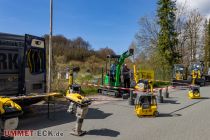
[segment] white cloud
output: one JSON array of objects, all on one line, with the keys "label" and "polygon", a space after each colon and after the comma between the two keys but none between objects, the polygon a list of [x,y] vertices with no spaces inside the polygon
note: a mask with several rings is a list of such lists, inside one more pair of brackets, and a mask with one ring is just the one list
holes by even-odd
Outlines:
[{"label": "white cloud", "polygon": [[210,0],[177,0],[177,3],[180,4],[185,3],[187,7],[191,8],[192,9],[196,9],[203,15],[207,17],[210,17]]}]

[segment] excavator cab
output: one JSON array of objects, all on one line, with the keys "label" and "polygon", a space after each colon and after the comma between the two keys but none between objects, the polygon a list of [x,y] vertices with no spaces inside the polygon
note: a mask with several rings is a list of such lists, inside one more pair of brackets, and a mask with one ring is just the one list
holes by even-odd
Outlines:
[{"label": "excavator cab", "polygon": [[183,65],[179,64],[175,64],[174,66],[173,73],[173,78],[177,80],[184,80],[185,78],[184,74],[185,76],[185,69]]},{"label": "excavator cab", "polygon": [[159,113],[158,114],[157,107],[156,96],[152,94],[148,93],[150,94],[140,94],[136,97],[135,102],[135,114],[139,117],[148,116],[152,116],[157,117]]},{"label": "excavator cab", "polygon": [[180,86],[184,85],[189,84],[189,83],[187,79],[187,71],[186,67],[183,66],[185,65],[179,64],[174,64],[173,70],[172,85],[175,86]]}]

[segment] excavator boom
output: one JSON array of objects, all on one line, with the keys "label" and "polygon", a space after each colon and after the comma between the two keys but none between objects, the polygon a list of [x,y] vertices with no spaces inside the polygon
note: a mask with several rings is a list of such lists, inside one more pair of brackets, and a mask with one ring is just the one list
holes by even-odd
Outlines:
[{"label": "excavator boom", "polygon": [[120,79],[121,71],[121,67],[124,63],[125,59],[133,55],[134,51],[133,49],[129,49],[129,50],[123,53],[120,57],[118,63],[116,67],[116,78],[115,85],[116,87],[120,86]]}]

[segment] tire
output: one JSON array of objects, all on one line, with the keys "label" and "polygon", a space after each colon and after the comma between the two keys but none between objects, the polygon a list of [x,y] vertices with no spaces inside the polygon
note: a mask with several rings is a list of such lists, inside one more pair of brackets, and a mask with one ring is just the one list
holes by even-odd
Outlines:
[{"label": "tire", "polygon": [[158,111],[155,111],[153,115],[153,116],[158,117],[159,114]]},{"label": "tire", "polygon": [[129,98],[128,94],[123,94],[122,97],[122,99],[128,99]]},{"label": "tire", "polygon": [[100,89],[98,89],[98,94],[102,94],[102,90]]},{"label": "tire", "polygon": [[190,85],[192,82],[192,77],[190,76],[188,76],[187,81]]},{"label": "tire", "polygon": [[205,86],[205,82],[203,82],[199,85],[202,87]]},{"label": "tire", "polygon": [[117,93],[116,91],[115,96],[115,98],[119,98],[120,97],[120,93],[119,92]]}]

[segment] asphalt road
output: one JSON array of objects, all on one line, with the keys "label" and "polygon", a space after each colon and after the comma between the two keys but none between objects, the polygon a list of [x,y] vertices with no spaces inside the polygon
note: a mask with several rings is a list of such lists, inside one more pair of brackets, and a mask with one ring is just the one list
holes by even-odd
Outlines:
[{"label": "asphalt road", "polygon": [[[65,112],[63,108],[57,109],[55,113],[51,115],[51,120],[47,119],[46,114],[40,114],[33,117],[29,117],[21,119],[20,122],[19,129],[33,129],[34,137],[15,137],[15,140],[55,140],[59,139],[64,140],[109,140],[113,139],[126,140],[205,140],[210,139],[210,87],[201,87],[201,93],[202,99],[191,100],[187,98],[187,90],[179,90],[170,92],[170,98],[164,103],[158,105],[158,109],[160,113],[160,116],[156,118],[139,118],[134,115],[134,106],[129,106],[127,101],[123,101],[121,100],[106,102],[102,104],[95,104],[90,107],[87,117],[83,125],[83,129],[88,131],[87,135],[80,137],[73,136],[69,134],[75,124],[75,120],[76,118],[72,115]],[[52,132],[54,134],[59,133],[64,135],[62,136],[37,136],[40,135],[45,135],[47,131]]]}]

